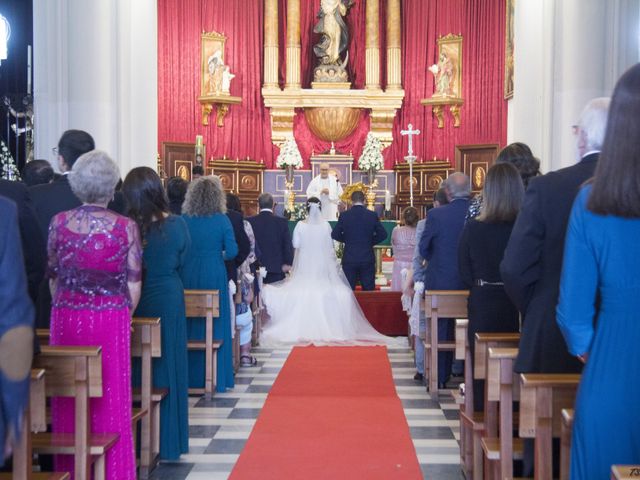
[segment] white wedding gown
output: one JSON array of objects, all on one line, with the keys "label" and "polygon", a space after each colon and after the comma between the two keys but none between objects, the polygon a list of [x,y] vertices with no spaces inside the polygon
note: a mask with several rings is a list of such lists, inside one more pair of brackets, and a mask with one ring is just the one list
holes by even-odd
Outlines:
[{"label": "white wedding gown", "polygon": [[296,250],[290,277],[282,281],[264,286],[262,296],[270,319],[264,326],[261,338],[261,345],[274,346],[281,344],[348,345],[406,345],[406,339],[387,337],[376,331],[366,319],[336,258],[329,223],[323,219],[317,204],[311,204],[309,219],[297,223],[293,233],[293,245]]}]

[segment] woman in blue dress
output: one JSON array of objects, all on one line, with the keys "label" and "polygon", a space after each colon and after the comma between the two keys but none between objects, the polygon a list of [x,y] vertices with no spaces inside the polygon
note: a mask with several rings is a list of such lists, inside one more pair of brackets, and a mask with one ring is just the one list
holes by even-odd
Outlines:
[{"label": "woman in blue dress", "polygon": [[168,395],[162,400],[160,412],[160,458],[164,460],[176,460],[189,449],[188,402],[188,387],[187,340],[184,295],[184,288],[178,272],[183,264],[190,245],[190,237],[184,220],[180,217],[169,214],[168,201],[157,173],[148,167],[137,167],[130,171],[123,183],[123,190],[129,209],[128,215],[139,225],[143,243],[143,282],[141,298],[134,315],[142,317],[161,317],[161,358],[154,358],[153,369],[153,387],[168,389]]},{"label": "woman in blue dress", "polygon": [[[221,392],[234,387],[233,352],[232,347],[230,304],[227,273],[224,261],[234,259],[238,252],[238,248],[231,223],[226,214],[226,196],[218,176],[198,178],[190,183],[183,206],[183,217],[189,230],[192,241],[192,249],[180,273],[186,289],[212,289],[219,290],[219,317],[214,319],[214,339],[223,340],[217,355],[216,390]],[[205,351],[190,351],[189,356],[189,386],[193,388],[203,388],[205,379]],[[188,319],[188,336],[190,340],[203,340],[205,335],[205,322],[203,317]]]},{"label": "woman in blue dress", "polygon": [[640,381],[640,323],[638,316],[640,303],[640,173],[640,63],[623,75],[618,82],[611,102],[605,139],[593,182],[582,189],[574,202],[567,232],[557,318],[570,352],[585,363],[576,403],[571,455],[570,475],[572,480],[609,479],[612,464],[640,464]]}]

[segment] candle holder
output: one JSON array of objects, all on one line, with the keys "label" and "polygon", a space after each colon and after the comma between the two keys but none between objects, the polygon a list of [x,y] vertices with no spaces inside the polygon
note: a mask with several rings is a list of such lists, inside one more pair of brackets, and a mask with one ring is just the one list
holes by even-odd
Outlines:
[{"label": "candle holder", "polygon": [[295,193],[293,189],[294,185],[294,172],[295,168],[294,165],[286,165],[285,170],[285,182],[286,192],[285,196],[287,201],[287,208],[286,208],[289,212],[293,212],[294,208],[295,198]]}]

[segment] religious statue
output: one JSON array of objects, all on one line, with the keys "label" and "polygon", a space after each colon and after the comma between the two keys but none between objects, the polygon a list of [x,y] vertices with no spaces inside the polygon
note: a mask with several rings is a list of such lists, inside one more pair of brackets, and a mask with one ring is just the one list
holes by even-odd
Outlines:
[{"label": "religious statue", "polygon": [[[224,82],[225,70],[227,71],[227,75],[231,75],[228,71],[228,66],[225,65],[222,60],[222,55],[220,50],[216,50],[207,60],[208,68],[208,74],[205,82],[206,94],[209,95],[216,95],[223,93],[229,93],[228,88],[226,92],[224,90]],[[230,79],[228,79],[228,83],[230,86]]]},{"label": "religious statue", "polygon": [[230,94],[230,86],[231,82],[235,76],[235,75],[231,73],[228,65],[225,65],[222,74],[221,90],[223,94]]},{"label": "religious statue", "polygon": [[436,91],[434,96],[454,96],[453,91],[455,67],[453,63],[446,52],[441,52],[438,64],[435,64],[429,67],[429,71],[435,75]]},{"label": "religious statue", "polygon": [[349,41],[349,34],[346,22],[343,17],[347,14],[348,9],[353,5],[354,0],[321,0],[318,20],[313,31],[321,34],[321,39],[314,47],[314,52],[321,62],[314,72],[314,80],[324,82],[348,82],[346,67],[348,56],[342,62],[341,55],[347,48]]}]

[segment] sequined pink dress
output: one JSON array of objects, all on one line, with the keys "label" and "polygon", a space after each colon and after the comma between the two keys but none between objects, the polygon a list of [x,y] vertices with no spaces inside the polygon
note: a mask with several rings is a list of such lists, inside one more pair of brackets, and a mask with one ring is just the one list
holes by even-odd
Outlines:
[{"label": "sequined pink dress", "polygon": [[[133,221],[106,209],[94,206],[83,206],[57,215],[51,221],[48,241],[49,275],[57,284],[53,297],[51,317],[51,345],[97,345],[102,347],[103,369],[103,398],[91,399],[90,408],[92,433],[119,433],[119,440],[106,456],[107,479],[122,480],[135,479],[135,459],[132,435],[131,410],[130,310],[131,306],[127,284],[141,279],[141,247],[138,227]],[[52,404],[53,432],[74,432],[74,400],[69,398],[54,398]],[[73,457],[60,455],[55,458],[56,470],[73,472]]]}]

